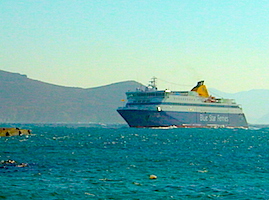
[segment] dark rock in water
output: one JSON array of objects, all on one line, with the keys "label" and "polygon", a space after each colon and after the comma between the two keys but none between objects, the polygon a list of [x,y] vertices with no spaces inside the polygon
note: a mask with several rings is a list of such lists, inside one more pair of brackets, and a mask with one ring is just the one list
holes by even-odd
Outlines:
[{"label": "dark rock in water", "polygon": [[11,128],[0,128],[0,137],[4,137],[15,136],[20,135],[18,136],[25,135],[30,135],[31,133],[31,131],[27,129]]},{"label": "dark rock in water", "polygon": [[18,167],[22,168],[23,167],[28,167],[28,163],[22,163],[18,164],[15,160],[9,159],[7,160],[1,161],[0,164],[0,168],[7,168],[14,167]]}]

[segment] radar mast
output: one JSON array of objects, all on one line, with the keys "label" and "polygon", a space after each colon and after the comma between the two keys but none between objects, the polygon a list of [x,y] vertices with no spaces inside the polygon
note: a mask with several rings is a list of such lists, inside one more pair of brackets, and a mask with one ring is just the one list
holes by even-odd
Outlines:
[{"label": "radar mast", "polygon": [[158,78],[154,77],[150,80],[152,81],[148,81],[151,83],[149,83],[148,88],[153,90],[157,90],[156,80],[158,80],[156,79]]}]

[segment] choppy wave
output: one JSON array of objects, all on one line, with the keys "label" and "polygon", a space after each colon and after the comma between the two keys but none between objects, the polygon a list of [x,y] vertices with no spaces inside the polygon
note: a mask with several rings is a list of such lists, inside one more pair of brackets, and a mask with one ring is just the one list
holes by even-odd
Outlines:
[{"label": "choppy wave", "polygon": [[[33,125],[21,124],[15,124],[19,127],[31,129],[34,134],[28,137],[10,137],[0,138],[1,147],[0,162],[1,191],[0,199],[17,199],[21,198],[34,199],[80,199],[84,198],[101,199],[269,199],[269,183],[267,179],[269,173],[268,156],[269,146],[269,126],[254,127],[247,130],[241,129],[183,129],[179,128],[161,129],[140,129],[116,126],[89,126],[66,124],[37,124]],[[16,161],[16,165],[5,163],[8,159]],[[150,179],[150,175],[156,175],[157,179]],[[19,167],[20,163],[25,163],[28,165]]]}]

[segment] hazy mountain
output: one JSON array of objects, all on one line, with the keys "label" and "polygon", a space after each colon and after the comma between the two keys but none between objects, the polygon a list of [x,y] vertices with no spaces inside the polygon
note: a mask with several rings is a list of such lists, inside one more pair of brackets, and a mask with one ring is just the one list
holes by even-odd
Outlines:
[{"label": "hazy mountain", "polygon": [[235,99],[237,103],[241,104],[244,112],[246,115],[248,122],[254,124],[269,124],[269,108],[267,100],[269,99],[269,90],[258,89],[240,92],[231,94],[232,93],[227,93],[219,91],[215,89],[209,89],[209,90],[213,96],[216,96],[226,98],[230,98]]},{"label": "hazy mountain", "polygon": [[107,85],[100,87],[85,89],[81,88],[67,87],[59,86],[38,81],[27,78],[27,76],[16,73],[11,73],[0,70],[0,110],[0,122],[17,122],[21,123],[46,122],[82,122],[115,123],[124,122],[120,116],[116,111],[117,107],[121,106],[125,103],[120,100],[125,98],[125,91],[132,90],[142,85],[134,81],[129,81]]},{"label": "hazy mountain", "polygon": [[[108,123],[124,123],[124,121],[116,111],[117,107],[122,106],[126,103],[121,101],[121,99],[126,99],[125,92],[129,90],[133,90],[141,85],[140,83],[133,81],[120,82],[100,87],[85,89],[81,88],[58,86],[27,78],[27,76],[16,73],[5,72],[0,70],[0,122],[35,123],[39,122],[44,123],[57,122]],[[236,99],[237,103],[241,104],[245,113],[249,123],[269,124],[269,107],[266,102],[269,98],[269,90],[253,90],[240,92],[232,94],[219,91],[215,89],[208,89],[213,96]]]}]

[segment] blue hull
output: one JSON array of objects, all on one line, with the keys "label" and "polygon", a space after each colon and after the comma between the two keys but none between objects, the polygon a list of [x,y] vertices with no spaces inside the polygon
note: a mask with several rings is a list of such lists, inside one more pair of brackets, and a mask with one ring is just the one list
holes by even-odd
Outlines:
[{"label": "blue hull", "polygon": [[157,112],[159,111],[134,110],[131,110],[117,109],[118,113],[123,117],[130,127],[166,127],[170,126],[183,127],[222,127],[249,128],[246,120],[244,114],[237,114],[215,113],[208,113],[186,112],[163,111]]}]

